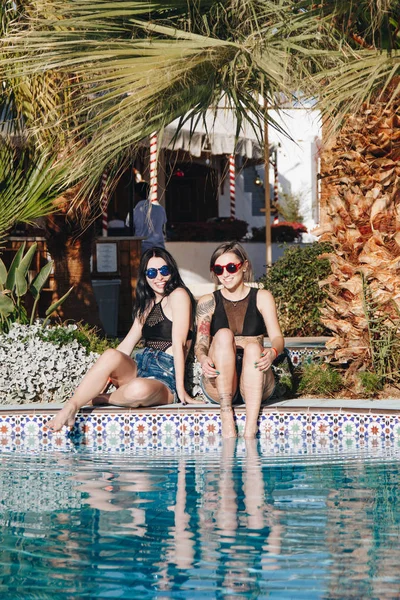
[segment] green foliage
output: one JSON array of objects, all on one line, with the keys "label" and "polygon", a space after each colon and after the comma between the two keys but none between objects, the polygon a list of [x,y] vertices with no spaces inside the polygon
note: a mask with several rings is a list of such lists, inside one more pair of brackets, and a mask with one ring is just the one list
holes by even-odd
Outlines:
[{"label": "green foliage", "polygon": [[[0,240],[1,241],[16,222],[30,223],[34,219],[49,214],[55,210],[54,199],[61,194],[63,188],[60,182],[62,168],[55,165],[56,159],[54,155],[43,150],[42,154],[31,152],[27,150],[17,152],[15,148],[2,138],[0,144]],[[3,109],[5,112],[5,105],[3,101]],[[0,97],[0,103],[4,100]]]},{"label": "green foliage", "polygon": [[316,242],[305,247],[298,247],[288,248],[283,255],[259,281],[263,286],[271,291],[277,303],[278,316],[284,335],[289,336],[315,336],[328,334],[320,319],[320,310],[324,303],[327,296],[326,292],[318,286],[318,282],[326,278],[332,271],[328,260],[317,258],[320,254],[331,251],[331,246],[327,243]]},{"label": "green foliage", "polygon": [[343,386],[343,379],[339,372],[326,363],[314,363],[305,364],[301,370],[300,376],[300,380],[298,388],[298,393],[323,396],[332,396],[337,392],[341,390]]},{"label": "green foliage", "polygon": [[82,323],[77,323],[75,327],[66,328],[61,326],[46,329],[45,333],[39,333],[39,338],[57,345],[65,345],[77,341],[81,346],[85,348],[87,354],[93,353],[102,354],[108,348],[114,348],[118,346],[119,342],[118,338],[105,338],[100,335],[98,329]]},{"label": "green foliage", "polygon": [[[10,23],[4,53],[4,78],[12,79],[24,113],[38,114],[33,130],[39,138],[53,136],[55,148],[61,142],[62,154],[73,162],[68,174],[89,185],[97,182],[105,169],[124,155],[128,161],[133,147],[153,131],[161,131],[165,125],[182,116],[182,122],[187,119],[206,119],[208,108],[217,106],[222,96],[226,107],[233,110],[238,125],[231,133],[239,138],[241,123],[246,122],[255,129],[259,138],[264,117],[279,131],[279,124],[270,113],[266,114],[259,100],[259,93],[275,107],[278,94],[290,99],[301,83],[313,84],[309,74],[319,69],[320,62],[324,62],[330,31],[320,19],[306,20],[307,14],[297,9],[297,2],[268,0],[260,2],[231,0],[227,2],[178,0],[174,2],[145,2],[138,0],[117,2],[91,1],[89,18],[87,0],[60,2],[26,2],[25,12]],[[24,99],[24,82],[38,73],[44,74],[47,90],[39,89],[41,93]]]},{"label": "green foliage", "polygon": [[363,392],[369,396],[373,396],[383,389],[383,385],[382,378],[378,374],[367,371],[362,372],[358,372],[357,375],[360,381],[362,388]]},{"label": "green foliage", "polygon": [[[53,263],[51,262],[44,266],[34,279],[30,285],[28,281],[28,273],[37,245],[33,243],[24,256],[25,246],[25,241],[17,251],[8,270],[0,258],[0,331],[8,332],[11,324],[15,322],[23,324],[32,324],[35,318],[38,303],[40,298],[40,294],[50,274]],[[46,311],[46,317],[43,322],[43,326],[45,326],[50,317],[65,300],[73,289],[72,287],[65,295],[50,306]],[[25,302],[28,291],[32,294],[34,301],[30,316],[28,316],[27,308]]]},{"label": "green foliage", "polygon": [[370,373],[360,373],[361,382],[367,385],[371,384],[373,378],[368,379],[368,376],[375,375],[376,379],[375,391],[380,390],[385,384],[400,385],[400,340],[399,336],[400,322],[400,315],[397,306],[394,301],[389,305],[383,306],[380,301],[376,299],[370,285],[363,275],[362,280],[363,309],[367,320],[370,352],[372,369]]},{"label": "green foliage", "polygon": [[305,203],[304,195],[301,191],[297,193],[284,193],[281,195],[282,199],[278,204],[277,209],[279,214],[283,217],[285,221],[290,222],[297,222],[302,223],[304,220],[304,216],[302,210]]}]

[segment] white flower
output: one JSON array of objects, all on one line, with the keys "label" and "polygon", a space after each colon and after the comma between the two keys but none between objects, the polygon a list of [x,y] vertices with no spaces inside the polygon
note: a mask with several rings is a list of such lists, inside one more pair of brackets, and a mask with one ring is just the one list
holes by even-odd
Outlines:
[{"label": "white flower", "polygon": [[[60,402],[67,400],[86,372],[94,363],[99,356],[94,353],[86,354],[86,350],[75,340],[65,345],[54,344],[46,340],[49,336],[53,328],[42,329],[41,324],[37,322],[31,326],[14,323],[8,334],[0,333],[0,362],[1,366],[0,385],[0,404],[55,401]],[[77,329],[77,325],[69,325],[62,328],[68,331],[73,331]]]}]

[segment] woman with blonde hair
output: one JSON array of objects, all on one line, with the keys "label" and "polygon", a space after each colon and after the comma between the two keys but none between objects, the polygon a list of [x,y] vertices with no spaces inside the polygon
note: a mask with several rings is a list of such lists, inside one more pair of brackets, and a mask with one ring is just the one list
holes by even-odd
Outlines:
[{"label": "woman with blonde hair", "polygon": [[[206,397],[210,402],[220,404],[223,437],[236,437],[236,431],[233,410],[233,406],[244,401],[246,406],[246,421],[244,437],[253,438],[257,433],[257,423],[261,405],[273,395],[275,387],[275,378],[271,368],[272,363],[284,349],[284,339],[278,321],[274,298],[268,290],[255,288],[248,285],[252,280],[252,268],[248,257],[243,247],[237,242],[224,242],[217,247],[210,260],[210,271],[221,287],[213,293],[200,298],[197,308],[197,337],[195,353],[202,370],[201,386]],[[263,340],[267,331],[271,344],[271,348],[263,348]]]}]

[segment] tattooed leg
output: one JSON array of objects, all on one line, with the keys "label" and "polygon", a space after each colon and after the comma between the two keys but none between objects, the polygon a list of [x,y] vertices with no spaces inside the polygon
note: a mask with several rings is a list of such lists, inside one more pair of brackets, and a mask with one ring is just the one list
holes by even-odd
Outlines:
[{"label": "tattooed leg", "polygon": [[222,438],[233,438],[237,437],[236,428],[234,419],[234,415],[232,405],[232,393],[221,393],[220,396],[220,408],[222,431]]}]

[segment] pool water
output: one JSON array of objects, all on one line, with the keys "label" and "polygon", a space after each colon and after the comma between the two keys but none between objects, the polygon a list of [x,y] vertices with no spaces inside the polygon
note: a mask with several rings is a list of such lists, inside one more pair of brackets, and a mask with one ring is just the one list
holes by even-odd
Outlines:
[{"label": "pool water", "polygon": [[288,452],[271,454],[255,442],[229,440],[205,451],[191,447],[170,453],[161,447],[148,452],[128,451],[121,453],[99,452],[73,445],[61,451],[4,452],[0,453],[0,542],[1,546],[0,595],[1,599],[154,598],[160,600],[172,598],[199,599],[208,598],[329,599],[333,598],[378,599],[399,597],[400,585],[400,454],[395,448],[352,449],[348,452],[315,452],[311,448],[295,455]]}]

